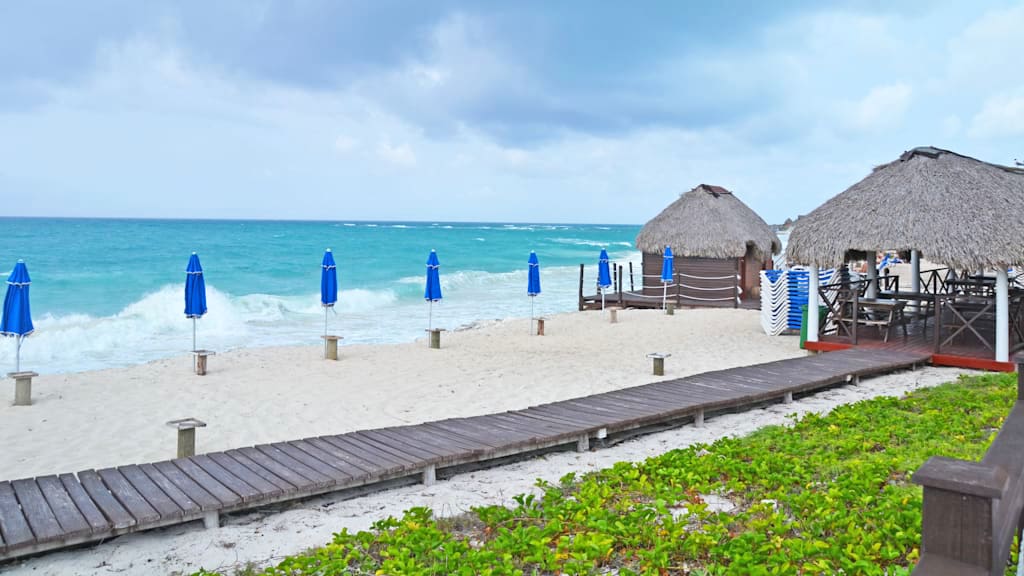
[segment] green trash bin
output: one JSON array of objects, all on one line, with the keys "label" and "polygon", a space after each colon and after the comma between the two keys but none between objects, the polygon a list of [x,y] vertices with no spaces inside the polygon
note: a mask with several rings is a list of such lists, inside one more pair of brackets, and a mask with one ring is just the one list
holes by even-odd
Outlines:
[{"label": "green trash bin", "polygon": [[[801,349],[805,349],[805,344],[807,340],[807,331],[808,309],[807,305],[801,305],[801,317],[800,340],[799,345]],[[827,306],[819,306],[819,328],[823,325],[827,316]]]}]

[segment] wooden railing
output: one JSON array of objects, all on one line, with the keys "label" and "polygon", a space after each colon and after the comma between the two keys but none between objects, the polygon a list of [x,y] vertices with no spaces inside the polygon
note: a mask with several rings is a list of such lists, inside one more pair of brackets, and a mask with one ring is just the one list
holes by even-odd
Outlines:
[{"label": "wooden railing", "polygon": [[912,475],[912,482],[923,486],[922,530],[921,557],[911,576],[982,575],[1004,575],[1014,537],[1021,529],[1024,504],[1024,374],[1024,364],[1018,363],[1018,396],[1015,404],[981,462],[973,462],[933,456]]}]

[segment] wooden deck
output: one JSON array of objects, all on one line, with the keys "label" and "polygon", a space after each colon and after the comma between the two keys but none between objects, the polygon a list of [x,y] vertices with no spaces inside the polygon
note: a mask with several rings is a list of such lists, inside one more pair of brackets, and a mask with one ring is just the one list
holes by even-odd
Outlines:
[{"label": "wooden deck", "polygon": [[[806,349],[823,352],[852,349],[875,350],[892,350],[928,356],[928,362],[936,365],[1004,372],[1015,372],[1016,364],[1012,362],[998,362],[993,359],[994,351],[982,344],[971,332],[965,332],[950,343],[944,345],[936,352],[934,333],[934,321],[930,320],[926,325],[921,319],[913,319],[907,323],[908,335],[905,339],[900,327],[893,327],[888,342],[884,341],[882,334],[878,331],[870,328],[862,328],[858,333],[857,344],[852,344],[849,338],[832,335],[823,335],[818,342],[806,342]],[[979,331],[994,341],[994,325],[979,323]]]},{"label": "wooden deck", "polygon": [[[620,293],[606,293],[605,298],[605,306],[617,306],[623,308],[652,309],[662,309],[662,297],[653,297],[623,292],[620,299]],[[737,306],[730,302],[700,302],[684,299],[678,299],[673,295],[669,295],[667,301],[675,305],[677,309],[684,308],[736,308],[754,310],[760,310],[760,299],[742,300]],[[601,295],[584,295],[580,301],[580,310],[601,310]]]},{"label": "wooden deck", "polygon": [[925,363],[930,355],[914,351],[857,349],[717,371],[508,412],[268,444],[166,461],[0,482],[0,561],[107,539],[123,534],[200,520],[212,527],[218,524],[218,515],[331,492],[385,485],[395,479],[432,483],[439,471],[469,465],[494,465],[510,457],[566,446],[586,451],[593,440],[619,437],[691,422],[701,423],[706,413],[739,409],[854,380],[862,376],[885,373]]}]

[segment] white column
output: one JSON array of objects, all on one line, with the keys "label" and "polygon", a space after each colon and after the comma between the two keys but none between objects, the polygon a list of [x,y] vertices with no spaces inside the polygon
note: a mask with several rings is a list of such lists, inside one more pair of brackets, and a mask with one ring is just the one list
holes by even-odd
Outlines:
[{"label": "white column", "polygon": [[808,315],[807,336],[807,341],[818,342],[819,324],[818,308],[819,306],[819,284],[818,267],[815,265],[809,267],[809,282],[807,311]]},{"label": "white column", "polygon": [[911,250],[911,277],[910,288],[911,292],[920,292],[920,256],[918,250]]},{"label": "white column", "polygon": [[876,258],[876,253],[872,252],[867,255],[867,261],[866,274],[868,282],[868,286],[864,297],[873,299],[877,298],[878,292],[878,272]]},{"label": "white column", "polygon": [[996,330],[995,360],[999,362],[1009,362],[1009,329],[1008,274],[1006,268],[1001,268],[997,270],[996,285]]}]

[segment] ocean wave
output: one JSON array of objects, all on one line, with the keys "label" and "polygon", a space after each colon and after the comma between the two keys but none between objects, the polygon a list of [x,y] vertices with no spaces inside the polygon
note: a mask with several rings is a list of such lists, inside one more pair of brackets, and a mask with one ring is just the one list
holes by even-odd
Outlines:
[{"label": "ocean wave", "polygon": [[546,240],[554,243],[581,246],[587,246],[603,248],[611,246],[618,246],[630,248],[634,246],[629,242],[622,241],[616,242],[599,241],[576,238],[559,238],[546,238]]}]

